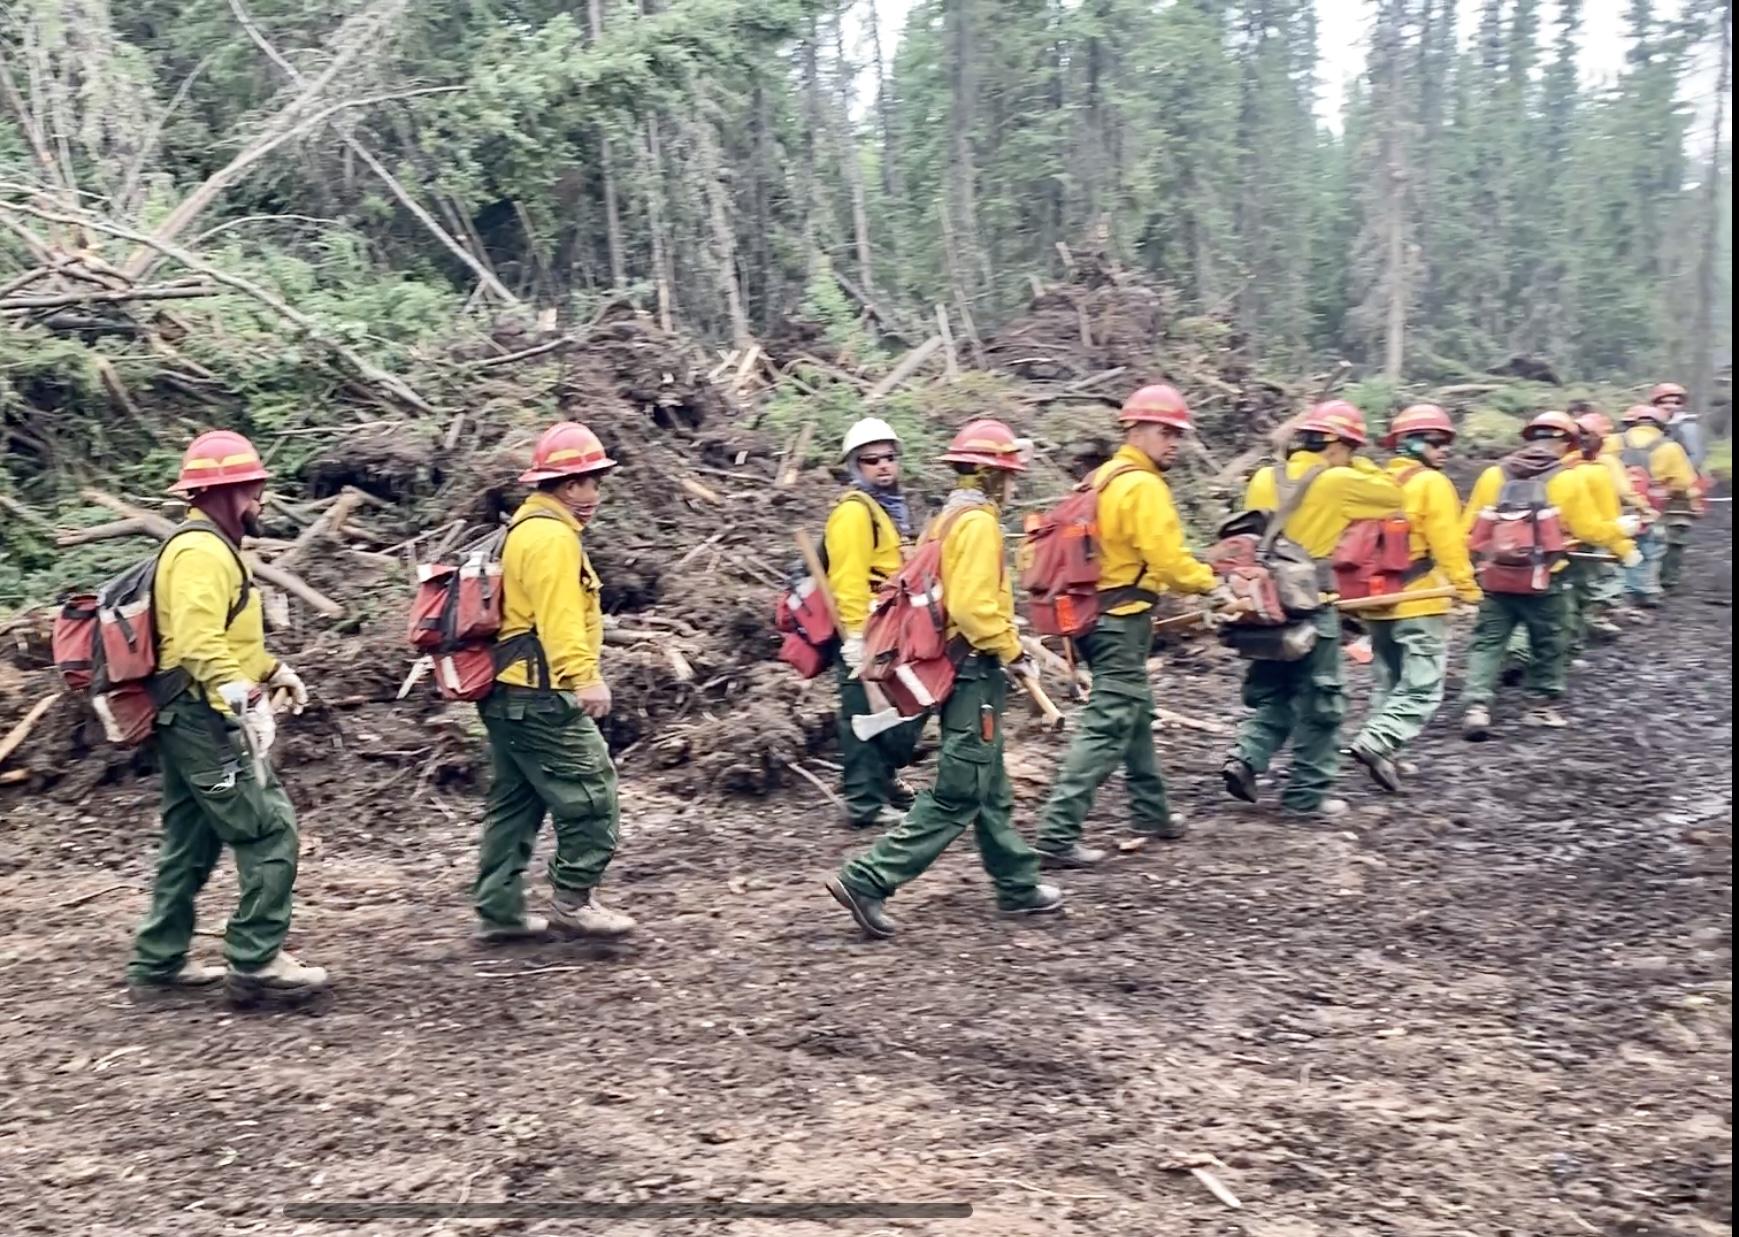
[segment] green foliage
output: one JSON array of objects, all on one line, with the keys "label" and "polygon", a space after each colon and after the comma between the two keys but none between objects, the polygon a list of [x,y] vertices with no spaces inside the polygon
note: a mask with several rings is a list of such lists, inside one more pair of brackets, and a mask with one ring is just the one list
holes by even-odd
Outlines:
[{"label": "green foliage", "polygon": [[1492,407],[1480,407],[1469,412],[1461,421],[1457,449],[1459,454],[1476,457],[1487,457],[1505,454],[1516,449],[1520,443],[1519,435],[1526,418]]},{"label": "green foliage", "polygon": [[1341,395],[1356,406],[1364,413],[1373,436],[1380,434],[1385,429],[1392,414],[1403,406],[1403,393],[1399,384],[1381,377],[1372,377],[1362,381],[1348,384]]}]

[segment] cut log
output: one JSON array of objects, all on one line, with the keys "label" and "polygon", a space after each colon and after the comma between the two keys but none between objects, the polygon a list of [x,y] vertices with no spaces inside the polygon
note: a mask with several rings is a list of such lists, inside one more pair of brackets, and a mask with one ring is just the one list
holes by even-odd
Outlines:
[{"label": "cut log", "polygon": [[341,532],[345,522],[368,497],[361,491],[352,487],[344,487],[337,501],[330,506],[308,527],[302,531],[291,545],[272,565],[280,570],[299,557],[312,545],[327,537],[336,538]]},{"label": "cut log", "polygon": [[713,505],[719,505],[723,501],[718,493],[694,478],[687,476],[678,477],[678,485],[686,492],[692,496]]},{"label": "cut log", "polygon": [[56,547],[64,548],[129,536],[150,535],[144,521],[136,518],[128,518],[97,525],[88,528],[58,534],[55,540]]},{"label": "cut log", "polygon": [[21,745],[36,723],[60,697],[61,693],[57,691],[49,694],[37,702],[21,720],[12,727],[0,742],[0,762],[4,761]]},{"label": "cut log", "polygon": [[797,483],[815,428],[815,422],[805,422],[799,431],[793,444],[783,469],[775,482],[775,488],[788,488]]},{"label": "cut log", "polygon": [[942,336],[933,336],[906,354],[888,375],[875,384],[865,396],[863,401],[866,406],[880,402],[910,378],[932,356],[944,346]]}]

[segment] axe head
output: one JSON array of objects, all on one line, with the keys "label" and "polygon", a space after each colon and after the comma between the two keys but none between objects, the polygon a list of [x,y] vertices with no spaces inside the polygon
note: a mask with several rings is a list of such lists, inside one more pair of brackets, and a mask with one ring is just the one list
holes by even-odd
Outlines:
[{"label": "axe head", "polygon": [[909,720],[891,707],[875,713],[854,716],[851,720],[851,727],[855,736],[861,741],[866,741]]}]

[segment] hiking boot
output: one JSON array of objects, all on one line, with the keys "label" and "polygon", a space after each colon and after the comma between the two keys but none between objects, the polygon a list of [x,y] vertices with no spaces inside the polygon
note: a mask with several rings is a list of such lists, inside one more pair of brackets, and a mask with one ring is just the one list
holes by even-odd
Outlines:
[{"label": "hiking boot", "polygon": [[1526,710],[1519,720],[1524,727],[1558,729],[1567,728],[1570,723],[1552,706],[1536,706]]},{"label": "hiking boot", "polygon": [[897,924],[885,913],[884,900],[857,893],[844,884],[836,875],[826,880],[825,887],[833,898],[850,913],[857,924],[866,935],[876,939],[889,939],[895,934]]},{"label": "hiking boot", "polygon": [[1346,800],[1332,797],[1327,797],[1311,808],[1302,808],[1283,804],[1283,813],[1288,816],[1303,819],[1330,820],[1345,816],[1350,810],[1350,806]]},{"label": "hiking boot", "polygon": [[854,818],[847,809],[842,814],[843,820],[848,828],[856,830],[869,830],[886,831],[903,822],[905,818],[905,811],[889,805],[882,805],[872,816],[865,818]]},{"label": "hiking boot", "polygon": [[1058,886],[1040,883],[1036,885],[1026,901],[1015,906],[999,906],[1000,913],[1008,916],[1045,914],[1059,912],[1063,904],[1063,892]]},{"label": "hiking boot", "polygon": [[1484,706],[1476,705],[1470,707],[1465,711],[1462,723],[1462,735],[1467,741],[1482,742],[1489,738],[1491,725],[1490,711]]},{"label": "hiking boot", "polygon": [[1622,629],[1608,618],[1599,618],[1590,621],[1588,625],[1590,636],[1598,642],[1609,642],[1614,640],[1622,634]]},{"label": "hiking boot", "polygon": [[1511,663],[1504,666],[1500,678],[1502,685],[1509,687],[1519,686],[1524,680],[1526,676],[1526,666]]},{"label": "hiking boot", "polygon": [[1391,756],[1379,753],[1361,744],[1354,744],[1350,751],[1355,760],[1364,765],[1372,780],[1384,791],[1391,794],[1398,793],[1401,788],[1401,776],[1398,764]]},{"label": "hiking boot", "polygon": [[1175,813],[1164,822],[1155,826],[1138,825],[1131,828],[1131,833],[1138,838],[1166,841],[1182,840],[1189,835],[1189,826],[1183,814]]},{"label": "hiking boot", "polygon": [[146,1003],[212,986],[224,979],[225,969],[222,965],[197,964],[190,960],[185,962],[179,971],[167,977],[150,979],[128,979],[128,997],[135,1003]]},{"label": "hiking boot", "polygon": [[1076,841],[1063,850],[1038,849],[1041,869],[1079,869],[1097,866],[1108,856],[1105,850],[1085,846]]},{"label": "hiking boot", "polygon": [[307,999],[327,988],[328,976],[325,968],[304,965],[287,952],[280,950],[264,967],[247,972],[230,965],[224,976],[225,994],[233,1003],[246,1005],[267,997],[289,1000]]},{"label": "hiking boot", "polygon": [[888,800],[891,807],[902,813],[909,810],[916,801],[917,790],[903,778],[894,777],[888,787]]},{"label": "hiking boot", "polygon": [[1250,765],[1237,756],[1230,756],[1225,760],[1221,771],[1226,791],[1231,796],[1245,802],[1253,803],[1257,801],[1256,773]]},{"label": "hiking boot", "polygon": [[545,938],[550,935],[550,920],[544,916],[533,914],[525,914],[519,920],[507,923],[480,919],[472,937],[479,944],[495,944]]},{"label": "hiking boot", "polygon": [[631,917],[604,905],[594,889],[558,890],[553,893],[549,906],[549,925],[568,934],[600,938],[614,938],[628,934],[637,926]]}]

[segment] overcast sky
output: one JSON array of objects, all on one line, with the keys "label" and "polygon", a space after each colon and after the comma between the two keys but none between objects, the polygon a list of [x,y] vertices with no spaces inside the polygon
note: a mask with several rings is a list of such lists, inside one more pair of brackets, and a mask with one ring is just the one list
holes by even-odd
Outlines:
[{"label": "overcast sky", "polygon": [[[1373,7],[1369,0],[1315,0],[1319,22],[1319,92],[1316,112],[1324,121],[1337,127],[1347,81],[1363,70],[1365,47]],[[1580,67],[1588,82],[1613,79],[1623,69],[1625,50],[1623,12],[1628,0],[1582,0]],[[1691,141],[1694,148],[1706,151],[1715,77],[1713,47],[1706,48],[1699,66],[1702,70],[1688,90],[1698,108],[1698,128]],[[913,0],[876,0],[887,57],[891,58],[897,37],[904,24]],[[1481,0],[1460,0],[1458,31],[1464,43],[1476,31]],[[1542,6],[1542,40],[1547,52],[1555,33],[1556,0],[1545,0]],[[1677,14],[1682,0],[1653,0],[1656,11],[1664,17]],[[873,75],[859,96],[866,100],[873,89]],[[867,45],[859,54],[868,57]]]}]

